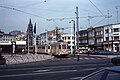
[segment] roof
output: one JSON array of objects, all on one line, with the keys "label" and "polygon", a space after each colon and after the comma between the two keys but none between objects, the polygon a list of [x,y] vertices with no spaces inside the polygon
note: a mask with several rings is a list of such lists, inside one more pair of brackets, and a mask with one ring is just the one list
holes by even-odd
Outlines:
[{"label": "roof", "polygon": [[106,70],[117,72],[119,72],[120,74],[120,66],[113,66],[115,67],[106,68]]}]

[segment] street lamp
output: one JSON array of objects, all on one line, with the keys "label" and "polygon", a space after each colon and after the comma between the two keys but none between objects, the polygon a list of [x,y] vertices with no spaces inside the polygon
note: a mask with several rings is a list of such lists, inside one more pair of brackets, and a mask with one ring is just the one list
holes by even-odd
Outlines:
[{"label": "street lamp", "polygon": [[74,34],[74,45],[73,54],[75,54],[75,48],[76,50],[75,43],[75,20],[71,20],[69,23],[73,22],[73,26]]},{"label": "street lamp", "polygon": [[76,21],[77,33],[77,37],[76,35],[77,41],[77,61],[79,61],[79,21],[78,10],[78,6],[76,6],[76,13],[75,11],[76,17]]},{"label": "street lamp", "polygon": [[16,42],[15,41],[11,41],[12,47],[12,55],[15,54],[16,48]]}]

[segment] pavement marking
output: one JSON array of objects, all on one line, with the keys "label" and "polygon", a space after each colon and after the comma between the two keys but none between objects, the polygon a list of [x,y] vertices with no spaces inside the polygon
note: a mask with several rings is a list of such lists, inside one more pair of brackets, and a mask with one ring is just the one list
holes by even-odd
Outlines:
[{"label": "pavement marking", "polygon": [[[107,59],[105,58],[101,58],[103,57],[99,58],[98,57],[94,58],[85,57],[83,58],[79,57],[80,60],[91,60],[102,59]],[[57,58],[57,60],[73,60],[71,59],[75,60],[78,59],[76,57],[74,58]]]},{"label": "pavement marking", "polygon": [[95,60],[95,58],[90,58],[91,60]]},{"label": "pavement marking", "polygon": [[51,70],[35,70],[37,71],[32,71],[35,72],[46,72]]},{"label": "pavement marking", "polygon": [[50,74],[61,73],[74,72],[78,70],[65,70],[63,71],[59,71],[47,72],[37,73],[33,73],[21,74],[8,75],[1,75],[0,78],[13,77],[28,76],[36,75],[45,74]]},{"label": "pavement marking", "polygon": [[75,78],[70,78],[70,80],[77,80],[82,78],[84,77],[73,77]]},{"label": "pavement marking", "polygon": [[74,80],[84,78],[82,77],[73,77],[75,78],[70,78],[70,80]]},{"label": "pavement marking", "polygon": [[82,69],[82,71],[84,71],[95,70],[97,68],[90,68],[86,69]]}]

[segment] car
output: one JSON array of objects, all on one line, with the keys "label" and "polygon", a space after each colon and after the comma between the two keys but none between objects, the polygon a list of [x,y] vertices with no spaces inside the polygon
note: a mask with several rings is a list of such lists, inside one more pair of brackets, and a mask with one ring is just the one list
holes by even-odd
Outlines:
[{"label": "car", "polygon": [[106,50],[94,50],[90,52],[92,53],[90,54],[101,55],[112,55],[113,53],[113,52]]},{"label": "car", "polygon": [[80,79],[81,80],[120,80],[120,66],[116,66],[108,68],[107,68],[97,71],[86,76]]},{"label": "car", "polygon": [[113,57],[111,60],[112,63],[117,66],[118,65],[120,65],[120,57]]},{"label": "car", "polygon": [[[112,66],[114,67],[110,67],[97,71],[92,73],[80,79],[81,80],[120,80],[120,66]],[[111,59],[112,64],[116,65],[120,65],[120,57],[115,57]]]}]

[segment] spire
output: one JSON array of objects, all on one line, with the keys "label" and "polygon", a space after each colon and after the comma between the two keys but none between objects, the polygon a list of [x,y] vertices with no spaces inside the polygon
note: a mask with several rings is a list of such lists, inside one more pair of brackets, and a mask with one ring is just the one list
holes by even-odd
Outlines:
[{"label": "spire", "polygon": [[30,17],[29,24],[32,24],[31,19]]},{"label": "spire", "polygon": [[34,28],[34,32],[36,35],[36,24],[35,22]]}]

